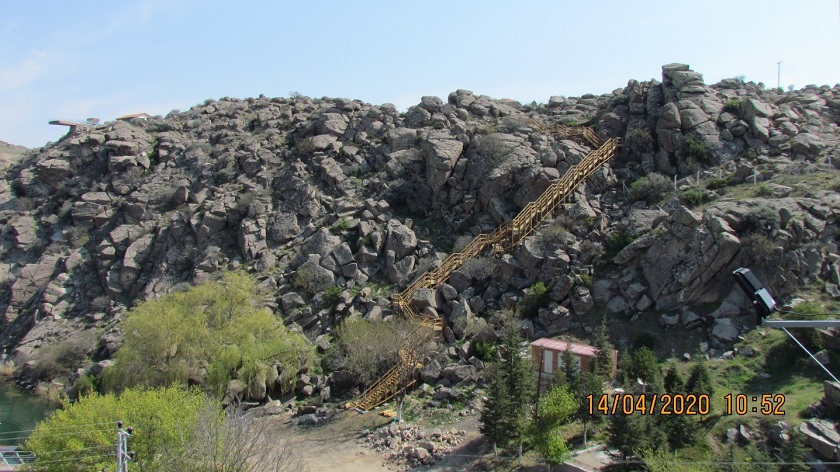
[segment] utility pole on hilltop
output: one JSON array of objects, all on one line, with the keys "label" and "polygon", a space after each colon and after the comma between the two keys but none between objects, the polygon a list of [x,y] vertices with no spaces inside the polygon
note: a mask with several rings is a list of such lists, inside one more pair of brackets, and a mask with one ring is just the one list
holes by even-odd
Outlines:
[{"label": "utility pole on hilltop", "polygon": [[777,63],[777,89],[781,89],[781,83],[780,79],[781,71],[781,65],[783,61],[781,60],[780,59]]},{"label": "utility pole on hilltop", "polygon": [[134,459],[134,451],[128,451],[127,442],[128,437],[132,435],[133,431],[133,427],[129,427],[123,430],[123,422],[119,420],[118,424],[117,441],[117,472],[128,472],[128,462]]}]

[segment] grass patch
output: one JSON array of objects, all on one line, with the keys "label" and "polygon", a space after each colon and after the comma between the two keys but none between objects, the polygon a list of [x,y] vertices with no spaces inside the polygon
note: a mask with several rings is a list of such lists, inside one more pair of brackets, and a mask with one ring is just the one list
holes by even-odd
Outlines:
[{"label": "grass patch", "polygon": [[623,230],[619,229],[608,234],[606,244],[605,258],[610,261],[624,248],[635,240],[633,236]]},{"label": "grass patch", "polygon": [[750,346],[758,351],[758,355],[751,358],[739,355],[730,360],[714,360],[707,363],[716,387],[712,402],[715,414],[707,419],[713,433],[722,434],[727,428],[736,426],[740,423],[748,423],[756,426],[760,420],[768,418],[759,412],[748,411],[746,415],[723,416],[726,394],[744,394],[749,396],[767,394],[785,394],[785,401],[783,408],[785,415],[772,417],[774,421],[784,420],[793,425],[797,425],[802,422],[801,413],[811,404],[819,400],[823,395],[823,388],[822,384],[825,374],[810,361],[804,353],[788,339],[785,333],[779,330],[759,329],[748,333],[745,340],[739,347]]},{"label": "grass patch", "polygon": [[714,178],[710,179],[706,184],[706,189],[711,190],[715,190],[727,187],[731,176],[726,176],[728,177]]},{"label": "grass patch", "polygon": [[338,221],[336,221],[330,229],[334,232],[338,232],[338,233],[346,231],[349,227],[349,220],[345,217],[341,217]]},{"label": "grass patch", "polygon": [[768,182],[788,186],[794,188],[790,196],[795,197],[800,197],[812,194],[816,191],[820,190],[833,191],[840,189],[840,172],[834,172],[822,171],[812,173],[797,175],[781,174],[777,174],[767,181],[754,184],[752,182],[752,176],[748,177],[748,182],[742,184],[726,187],[726,199],[739,200],[757,197],[764,193]]},{"label": "grass patch", "polygon": [[726,111],[739,116],[741,110],[742,104],[741,100],[737,99],[730,99],[724,103],[724,107],[722,108]]}]

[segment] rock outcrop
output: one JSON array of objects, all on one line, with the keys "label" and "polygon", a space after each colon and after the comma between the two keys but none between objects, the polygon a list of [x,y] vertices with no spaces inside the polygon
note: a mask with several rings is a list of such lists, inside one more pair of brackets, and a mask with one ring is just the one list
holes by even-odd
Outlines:
[{"label": "rock outcrop", "polygon": [[[840,200],[833,185],[840,118],[840,88],[810,86],[788,94],[732,79],[709,85],[686,65],[670,64],[662,68],[662,81],[637,82],[609,94],[550,98],[548,104],[525,105],[457,90],[444,99],[429,96],[403,114],[388,104],[379,106],[342,98],[258,98],[209,100],[187,111],[135,122],[113,122],[80,130],[13,163],[0,178],[0,309],[0,340],[7,351],[50,337],[50,330],[86,327],[114,319],[138,299],[152,299],[185,283],[198,283],[225,269],[245,269],[261,277],[272,296],[265,303],[314,340],[348,317],[388,318],[393,314],[384,283],[399,290],[443,259],[459,241],[493,229],[510,218],[592,150],[589,144],[549,132],[554,124],[591,124],[601,136],[623,138],[621,155],[594,173],[557,212],[555,221],[546,223],[511,254],[496,258],[486,254],[457,271],[445,289],[415,293],[417,305],[447,318],[449,340],[489,335],[484,318],[493,310],[520,306],[533,283],[544,282],[546,301],[523,327],[535,337],[579,327],[580,316],[597,308],[633,316],[656,310],[667,314],[668,330],[703,324],[713,342],[730,343],[748,324],[746,301],[732,287],[730,271],[748,264],[783,298],[804,283],[825,285],[830,293],[840,293],[838,239]],[[624,192],[634,181],[658,172],[669,185],[649,203]],[[678,322],[674,310],[710,303],[718,309],[692,312],[691,322]],[[325,289],[342,296],[327,300]]]}]

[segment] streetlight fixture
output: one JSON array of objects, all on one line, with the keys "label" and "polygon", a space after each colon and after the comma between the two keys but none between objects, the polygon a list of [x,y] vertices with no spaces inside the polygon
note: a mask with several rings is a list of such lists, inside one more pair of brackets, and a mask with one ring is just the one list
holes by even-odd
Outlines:
[{"label": "streetlight fixture", "polygon": [[813,328],[840,327],[840,320],[767,320],[771,313],[777,310],[777,305],[770,293],[748,268],[740,268],[733,271],[733,275],[741,288],[750,299],[756,311],[756,326],[764,326],[772,328],[780,328],[824,370],[835,382],[840,383],[836,376],[829,371],[810,351],[789,332],[787,328]]}]

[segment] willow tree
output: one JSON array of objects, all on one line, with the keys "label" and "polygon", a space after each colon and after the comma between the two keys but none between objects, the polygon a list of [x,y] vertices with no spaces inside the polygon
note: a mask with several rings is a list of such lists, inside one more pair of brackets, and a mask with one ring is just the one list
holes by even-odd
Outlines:
[{"label": "willow tree", "polygon": [[291,389],[291,383],[300,370],[311,365],[315,351],[303,335],[286,328],[281,319],[259,304],[261,295],[254,280],[243,273],[225,273],[219,280],[207,282],[179,293],[168,294],[156,300],[141,303],[128,312],[122,322],[123,343],[114,357],[114,364],[105,371],[103,385],[109,390],[119,391],[128,387],[147,387],[201,383],[220,395],[232,379],[243,381],[250,395],[264,386],[270,391],[276,383]]}]

